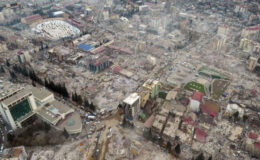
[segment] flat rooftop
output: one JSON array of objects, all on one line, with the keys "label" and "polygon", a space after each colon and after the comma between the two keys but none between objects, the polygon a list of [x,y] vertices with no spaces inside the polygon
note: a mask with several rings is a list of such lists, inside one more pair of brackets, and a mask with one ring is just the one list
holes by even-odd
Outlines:
[{"label": "flat rooftop", "polygon": [[55,125],[61,120],[66,117],[67,114],[74,112],[75,111],[71,108],[60,102],[56,100],[52,101],[54,102],[48,103],[36,112],[40,115],[40,116],[52,124]]},{"label": "flat rooftop", "polygon": [[36,99],[41,100],[43,100],[48,97],[54,94],[45,88],[28,87],[25,89],[29,89],[32,93]]},{"label": "flat rooftop", "polygon": [[61,130],[64,130],[64,127],[68,132],[68,133],[72,134],[81,132],[82,128],[82,122],[80,116],[77,112],[74,112],[70,114],[65,117],[66,118],[62,120],[57,123],[56,126],[57,127]]},{"label": "flat rooftop", "polygon": [[127,104],[132,105],[139,99],[139,95],[136,93],[132,93],[131,95],[126,98],[123,102]]},{"label": "flat rooftop", "polygon": [[29,90],[26,90],[24,89],[7,98],[2,101],[2,103],[8,106],[9,105],[17,101],[30,95],[31,94],[33,93]]}]

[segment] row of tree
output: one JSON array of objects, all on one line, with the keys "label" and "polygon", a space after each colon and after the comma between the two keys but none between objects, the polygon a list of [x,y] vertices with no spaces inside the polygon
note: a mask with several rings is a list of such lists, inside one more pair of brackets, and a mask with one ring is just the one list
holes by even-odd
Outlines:
[{"label": "row of tree", "polygon": [[70,97],[66,87],[65,84],[65,83],[54,84],[54,82],[52,81],[48,81],[46,78],[45,80],[45,84],[44,82],[45,87],[55,92],[60,94],[66,98],[69,98]]},{"label": "row of tree", "polygon": [[89,110],[95,111],[96,110],[96,106],[92,103],[89,103],[88,99],[87,98],[83,98],[85,99],[83,100],[82,96],[77,94],[78,93],[72,93],[72,100],[78,104],[84,106],[84,107],[86,110],[91,109]]},{"label": "row of tree", "polygon": [[[10,76],[14,79],[18,78],[17,77],[15,73],[16,72],[24,76],[28,77],[33,81],[32,83],[35,87],[35,82],[37,82],[39,84],[43,85],[47,88],[61,95],[66,98],[68,98],[70,97],[66,87],[65,84],[66,83],[61,83],[55,84],[53,81],[45,79],[44,82],[38,77],[32,69],[27,69],[29,68],[25,66],[27,65],[19,65],[15,64],[13,67],[13,69],[15,72],[11,71],[10,72]],[[90,110],[94,111],[96,110],[96,106],[92,103],[89,103],[88,99],[86,98],[83,99],[82,96],[77,94],[78,93],[73,93],[72,96],[72,100],[78,104],[84,106],[85,109],[87,110],[91,109]]]},{"label": "row of tree", "polygon": [[[27,65],[19,65],[15,64],[13,67],[13,70],[18,73],[30,78],[33,82],[33,85],[35,81],[36,82],[39,84],[43,85],[47,88],[55,92],[60,94],[66,98],[69,98],[69,94],[66,87],[64,83],[55,84],[54,82],[49,80],[49,82],[46,78],[44,82],[43,82],[40,77],[38,77],[32,69],[29,69],[25,66]],[[16,77],[15,73],[12,71],[10,71],[10,73],[11,77],[15,79]]]}]

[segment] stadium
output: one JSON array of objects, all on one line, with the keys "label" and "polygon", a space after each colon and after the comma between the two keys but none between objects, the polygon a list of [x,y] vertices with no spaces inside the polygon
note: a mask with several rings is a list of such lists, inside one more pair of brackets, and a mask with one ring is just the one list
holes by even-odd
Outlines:
[{"label": "stadium", "polygon": [[52,40],[54,41],[59,40],[64,38],[75,37],[78,35],[79,35],[80,31],[78,28],[65,21],[61,19],[45,19],[45,20],[37,22],[37,23],[33,25],[33,30],[36,34],[41,36],[47,39]]}]

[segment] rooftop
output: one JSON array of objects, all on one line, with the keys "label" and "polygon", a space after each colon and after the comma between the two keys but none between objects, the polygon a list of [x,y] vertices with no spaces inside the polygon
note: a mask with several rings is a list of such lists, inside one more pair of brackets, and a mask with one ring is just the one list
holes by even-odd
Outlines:
[{"label": "rooftop", "polygon": [[71,108],[60,102],[56,100],[55,100],[52,102],[47,104],[37,111],[39,115],[43,117],[44,119],[48,121],[54,125],[56,125],[57,124],[59,120],[63,119],[70,113],[74,112],[75,111]]},{"label": "rooftop", "polygon": [[54,94],[45,88],[41,88],[31,87],[27,89],[29,89],[29,91],[30,89],[35,98],[39,100],[43,100],[48,97]]},{"label": "rooftop", "polygon": [[41,19],[42,17],[38,14],[34,14],[36,15],[33,15],[25,17],[26,21],[32,22],[33,21],[38,20],[36,19]]},{"label": "rooftop", "polygon": [[194,138],[198,141],[202,143],[205,143],[206,137],[207,136],[206,132],[205,132],[199,128],[196,128],[195,131]]},{"label": "rooftop", "polygon": [[152,128],[153,128],[159,131],[160,132],[161,131],[166,120],[166,117],[161,115],[156,114],[158,115],[155,116],[155,120],[152,126]]},{"label": "rooftop", "polygon": [[26,90],[24,89],[20,91],[9,97],[4,100],[3,100],[2,104],[3,103],[8,106],[9,105],[25,97],[29,96],[32,92],[30,90]]},{"label": "rooftop", "polygon": [[133,93],[125,99],[124,100],[123,102],[129,105],[133,105],[140,97],[137,93]]},{"label": "rooftop", "polygon": [[198,91],[194,91],[193,94],[192,99],[195,100],[199,101],[199,103],[202,99],[203,95],[204,94]]},{"label": "rooftop", "polygon": [[206,113],[211,116],[216,117],[219,111],[219,106],[218,106],[213,102],[209,101],[205,101],[205,103],[200,105],[200,107],[203,113]]},{"label": "rooftop", "polygon": [[65,117],[66,118],[62,120],[57,123],[56,126],[57,127],[61,130],[64,130],[64,128],[71,134],[81,132],[82,128],[82,122],[80,116],[77,112],[74,112],[70,114]]},{"label": "rooftop", "polygon": [[168,120],[164,130],[163,133],[165,135],[171,138],[175,138],[175,133],[179,126],[180,121],[180,117],[176,117],[172,118]]},{"label": "rooftop", "polygon": [[94,48],[93,46],[83,43],[81,44],[80,44],[77,46],[78,48],[83,50],[84,51],[88,51]]},{"label": "rooftop", "polygon": [[20,147],[8,148],[3,151],[3,153],[2,157],[5,158],[10,158],[8,159],[14,158],[18,158],[22,153],[24,149],[23,145],[22,147],[21,145]]}]

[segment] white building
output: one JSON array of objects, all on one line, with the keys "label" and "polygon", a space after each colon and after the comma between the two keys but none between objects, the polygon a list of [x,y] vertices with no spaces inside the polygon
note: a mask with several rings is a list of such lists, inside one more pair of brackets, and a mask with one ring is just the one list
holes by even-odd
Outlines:
[{"label": "white building", "polygon": [[69,134],[81,133],[82,129],[82,122],[79,114],[69,107],[61,102],[55,100],[53,93],[44,88],[28,87],[16,91],[0,99],[0,111],[3,116],[5,120],[12,128],[14,131],[18,128],[22,128],[22,122],[23,122],[35,114],[42,119],[58,130],[62,130],[66,129]]},{"label": "white building", "polygon": [[193,112],[199,112],[200,110],[200,106],[202,99],[203,95],[202,93],[198,91],[194,91],[193,95],[190,102],[190,110]]},{"label": "white building", "polygon": [[249,52],[256,52],[260,53],[260,43],[259,43],[255,41],[250,40],[245,38],[241,39],[239,47],[242,49],[243,49],[243,51],[251,53]]},{"label": "white building", "polygon": [[252,26],[244,28],[241,33],[241,37],[246,38],[252,39],[255,40],[259,37],[260,31],[260,25],[255,25],[257,26]]},{"label": "white building", "polygon": [[241,119],[243,117],[244,113],[244,108],[236,104],[228,104],[225,112],[226,115],[232,115],[237,112],[240,114],[238,115]]},{"label": "white building", "polygon": [[4,97],[0,100],[0,111],[2,115],[5,120],[12,128],[14,130],[22,127],[22,122],[31,117],[36,112],[34,112],[37,108],[34,98],[31,91],[29,90],[22,89]]},{"label": "white building", "polygon": [[133,93],[129,96],[123,101],[124,105],[123,104],[124,108],[124,113],[130,116],[135,119],[138,117],[138,113],[140,112],[140,97],[137,93]]}]

